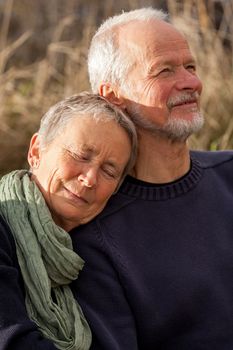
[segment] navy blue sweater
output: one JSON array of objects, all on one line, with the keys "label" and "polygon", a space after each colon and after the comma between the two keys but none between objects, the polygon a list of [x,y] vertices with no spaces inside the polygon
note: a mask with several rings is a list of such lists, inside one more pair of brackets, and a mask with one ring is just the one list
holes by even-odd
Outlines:
[{"label": "navy blue sweater", "polygon": [[192,167],[189,173],[178,181],[169,184],[159,185],[150,184],[127,177],[118,194],[114,195],[103,212],[92,222],[71,232],[74,247],[84,259],[86,263],[79,279],[73,285],[73,290],[81,305],[93,332],[93,344],[91,349],[102,350],[233,350],[233,152],[191,152]]},{"label": "navy blue sweater", "polygon": [[8,227],[0,216],[0,350],[58,350],[50,341],[44,339],[42,335],[38,330],[36,324],[31,321],[28,316],[25,305],[25,298],[23,281],[17,259],[14,239]]},{"label": "navy blue sweater", "polygon": [[[91,223],[72,232],[74,247],[87,261],[78,281],[73,284],[73,291],[82,305],[94,333],[92,349],[111,350],[154,350],[158,349],[181,350],[208,349],[233,350],[233,176],[233,152],[220,152],[218,153],[192,153],[192,169],[189,174],[173,184],[159,186],[143,183],[129,177],[101,215]],[[4,221],[0,217],[0,350],[56,350],[55,346],[49,341],[44,339],[34,323],[28,318],[25,306],[23,282],[18,264],[13,237]]]}]

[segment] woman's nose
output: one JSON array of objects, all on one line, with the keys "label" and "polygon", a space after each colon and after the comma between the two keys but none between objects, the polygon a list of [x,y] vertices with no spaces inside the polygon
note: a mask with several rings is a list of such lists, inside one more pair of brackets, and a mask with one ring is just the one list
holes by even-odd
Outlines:
[{"label": "woman's nose", "polygon": [[88,168],[90,169],[86,169],[86,171],[83,171],[78,177],[78,178],[82,185],[86,187],[91,188],[95,187],[97,182],[97,173],[95,169],[93,168]]}]

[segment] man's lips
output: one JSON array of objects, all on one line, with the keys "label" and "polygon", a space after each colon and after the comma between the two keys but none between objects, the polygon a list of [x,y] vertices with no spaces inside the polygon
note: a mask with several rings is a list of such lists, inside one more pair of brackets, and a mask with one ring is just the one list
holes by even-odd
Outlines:
[{"label": "man's lips", "polygon": [[196,92],[190,94],[186,93],[182,93],[184,94],[178,96],[174,96],[170,98],[167,104],[168,108],[170,109],[178,107],[189,107],[190,109],[190,106],[194,108],[197,108],[199,104],[199,94]]},{"label": "man's lips", "polygon": [[176,107],[186,105],[197,105],[197,100],[195,99],[189,99],[191,100],[180,101],[173,104],[172,107]]}]

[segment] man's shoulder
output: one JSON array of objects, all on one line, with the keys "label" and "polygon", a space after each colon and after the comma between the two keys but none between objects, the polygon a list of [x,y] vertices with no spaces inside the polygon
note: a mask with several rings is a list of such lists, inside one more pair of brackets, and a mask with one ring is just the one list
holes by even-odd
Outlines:
[{"label": "man's shoulder", "polygon": [[202,168],[209,168],[222,165],[223,164],[228,162],[232,162],[233,165],[233,150],[226,150],[224,151],[192,151],[190,152],[191,158],[197,160],[200,164]]},{"label": "man's shoulder", "polygon": [[[71,235],[74,247],[74,250],[77,244],[76,242],[84,241],[88,243],[91,238],[92,244],[96,241],[98,245],[102,243],[102,239],[103,227],[108,219],[108,225],[111,221],[111,224],[117,223],[120,224],[125,208],[131,205],[136,199],[132,197],[126,195],[118,192],[111,197],[103,210],[94,218],[89,222],[84,225],[79,226],[74,228]],[[80,246],[78,246],[77,249],[80,249]]]},{"label": "man's shoulder", "polygon": [[130,205],[131,203],[135,201],[135,198],[127,195],[119,191],[111,197],[108,202],[106,206],[102,212],[98,215],[97,219],[101,219],[114,213],[116,213],[122,210],[126,207]]},{"label": "man's shoulder", "polygon": [[[225,151],[190,151],[191,159],[195,159],[203,169],[205,169],[220,166],[227,163],[231,162],[233,168],[233,150],[227,150]],[[112,196],[103,211],[98,215],[97,220],[102,219],[110,215],[118,213],[122,213],[123,210],[136,201],[134,206],[134,210],[137,209],[137,198],[133,196],[128,195],[125,191],[117,191],[119,192]],[[126,186],[127,184],[127,178],[126,181]],[[123,186],[124,188],[124,183]]]}]

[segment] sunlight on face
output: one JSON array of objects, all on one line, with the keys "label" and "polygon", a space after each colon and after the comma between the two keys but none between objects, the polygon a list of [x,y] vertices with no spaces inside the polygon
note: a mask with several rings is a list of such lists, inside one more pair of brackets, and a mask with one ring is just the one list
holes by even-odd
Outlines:
[{"label": "sunlight on face", "polygon": [[39,140],[37,136],[31,147],[31,152],[38,155],[39,163],[39,167],[33,171],[33,178],[43,194],[55,222],[67,231],[90,220],[100,212],[104,207],[107,201],[117,187],[130,156],[131,147],[129,138],[125,130],[114,121],[96,121],[90,117],[81,118],[79,117],[71,120],[66,127],[42,152],[39,147]]},{"label": "sunlight on face", "polygon": [[150,22],[134,22],[122,29],[124,36],[123,42],[129,51],[137,45],[139,51],[143,52],[145,57],[143,62],[139,61],[138,56],[133,57],[137,64],[127,78],[130,86],[130,92],[124,93],[126,107],[127,111],[139,128],[146,129],[156,133],[159,132],[167,138],[185,140],[191,133],[199,131],[203,124],[203,118],[200,112],[200,97],[202,89],[202,84],[196,73],[196,66],[195,61],[190,51],[187,41],[182,34],[169,24],[161,21],[152,21]]}]

